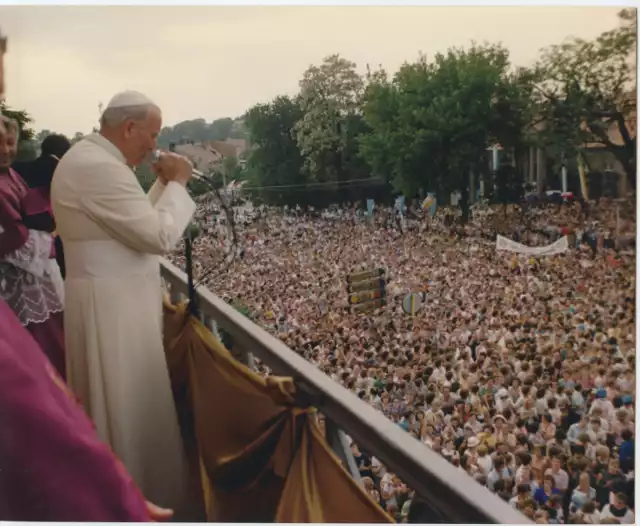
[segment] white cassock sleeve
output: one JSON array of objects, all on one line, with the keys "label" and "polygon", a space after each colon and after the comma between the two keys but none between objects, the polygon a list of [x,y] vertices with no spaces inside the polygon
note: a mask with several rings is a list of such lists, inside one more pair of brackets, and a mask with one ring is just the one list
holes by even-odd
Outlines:
[{"label": "white cassock sleeve", "polygon": [[167,186],[162,183],[157,178],[152,187],[148,190],[147,196],[152,205],[155,205],[166,187]]},{"label": "white cassock sleeve", "polygon": [[125,166],[111,163],[102,163],[95,169],[98,176],[89,178],[82,194],[81,203],[84,211],[116,240],[136,251],[159,255],[169,253],[180,239],[195,212],[196,206],[185,188],[176,182],[170,182],[164,187],[158,182],[153,186],[148,195],[144,193],[131,170]]}]

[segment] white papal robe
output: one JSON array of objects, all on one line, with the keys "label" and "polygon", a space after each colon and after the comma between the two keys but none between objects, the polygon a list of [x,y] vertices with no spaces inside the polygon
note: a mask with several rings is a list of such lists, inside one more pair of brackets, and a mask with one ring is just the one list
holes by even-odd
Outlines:
[{"label": "white papal robe", "polygon": [[159,255],[169,252],[179,240],[197,207],[184,187],[173,181],[163,186],[158,180],[146,196],[119,149],[101,135],[94,134],[74,145],[61,160],[54,174],[51,191],[52,203],[58,231],[63,243],[67,272],[65,284],[66,301],[64,315],[68,382],[95,423],[99,436],[111,445],[147,498],[160,506],[181,508],[187,487],[186,465],[162,342],[162,299]]}]

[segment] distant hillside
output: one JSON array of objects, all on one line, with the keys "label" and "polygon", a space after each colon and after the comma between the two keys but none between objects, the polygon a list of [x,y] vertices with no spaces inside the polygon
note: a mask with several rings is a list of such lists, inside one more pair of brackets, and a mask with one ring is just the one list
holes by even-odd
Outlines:
[{"label": "distant hillside", "polygon": [[236,119],[226,118],[217,119],[210,123],[201,118],[181,122],[172,127],[166,127],[162,129],[158,141],[159,148],[168,148],[170,143],[180,143],[181,141],[188,140],[197,142],[208,141],[225,141],[228,139],[246,139],[248,135],[244,122],[244,118],[242,117]]}]

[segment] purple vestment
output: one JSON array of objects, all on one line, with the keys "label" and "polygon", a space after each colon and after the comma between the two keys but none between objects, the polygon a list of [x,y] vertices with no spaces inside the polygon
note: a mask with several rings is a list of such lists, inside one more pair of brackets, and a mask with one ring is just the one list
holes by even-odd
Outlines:
[{"label": "purple vestment", "polygon": [[32,337],[5,302],[0,299],[0,520],[25,521],[145,522],[150,520],[144,498],[106,444],[99,440],[92,423],[53,368]]},{"label": "purple vestment", "polygon": [[54,223],[48,196],[42,189],[30,189],[16,172],[10,169],[7,173],[0,174],[0,297],[11,307],[22,323],[32,334],[44,352],[63,378],[65,373],[64,338],[62,324],[63,296],[63,283],[56,263],[52,232]]}]

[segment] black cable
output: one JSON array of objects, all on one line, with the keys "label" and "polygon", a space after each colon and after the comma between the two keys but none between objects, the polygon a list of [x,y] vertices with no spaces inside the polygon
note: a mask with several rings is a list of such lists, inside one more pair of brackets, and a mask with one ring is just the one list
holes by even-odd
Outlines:
[{"label": "black cable", "polygon": [[238,238],[235,221],[232,212],[230,212],[216,185],[215,181],[206,176],[201,176],[198,180],[204,183],[214,192],[225,215],[228,227],[231,231],[231,248],[230,246],[231,255],[228,251],[224,256],[224,259],[227,259],[227,264],[223,269],[219,269],[215,266],[211,266],[200,278],[195,284],[193,281],[193,275],[189,273],[189,265],[192,265],[192,241],[189,237],[185,239],[185,257],[187,268],[187,275],[191,280],[194,297],[195,295],[195,290],[203,284],[206,278],[210,277],[217,269],[220,275],[227,271],[235,260],[238,252]]},{"label": "black cable", "polygon": [[328,185],[321,186],[299,185],[301,186],[294,185],[286,187],[243,187],[243,191],[252,193],[269,192],[291,192],[324,191],[334,191],[347,189],[357,189],[383,186],[383,184],[378,181],[358,182],[345,181],[349,184],[342,184],[332,183]]},{"label": "black cable", "polygon": [[[227,272],[233,262],[234,262],[238,252],[238,238],[236,228],[235,220],[233,216],[233,212],[230,212],[221,195],[218,188],[214,187],[211,181],[207,180],[216,195],[227,220],[227,224],[231,231],[231,245],[230,249],[231,253],[231,259],[228,252],[224,258],[227,259],[227,263],[226,267],[219,271],[219,275]],[[195,287],[198,287],[203,284],[204,280],[213,274],[217,267],[212,266],[208,271],[204,273],[198,281]]]},{"label": "black cable", "polygon": [[374,185],[384,183],[384,180],[379,178],[362,178],[360,179],[353,179],[341,181],[312,182],[299,184],[264,186],[244,186],[242,189],[246,191],[253,190],[257,191],[262,190],[276,190],[297,188],[306,189],[316,189],[324,187],[331,189],[336,187],[340,188],[349,187],[348,185],[366,184]]},{"label": "black cable", "polygon": [[195,292],[193,277],[192,250],[192,230],[189,228],[184,238],[185,244],[185,259],[186,271],[188,279],[188,287],[189,309],[190,314],[198,318],[197,296]]}]

